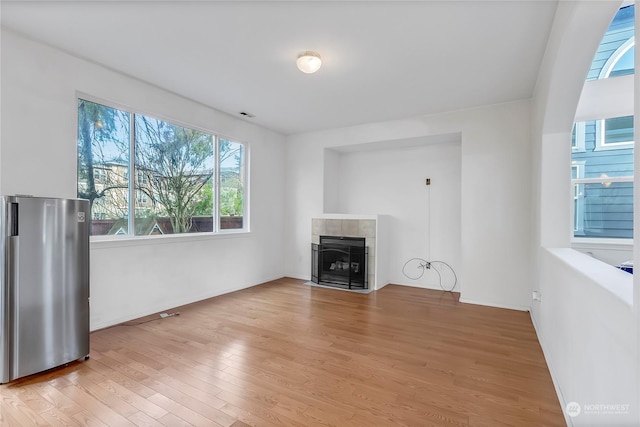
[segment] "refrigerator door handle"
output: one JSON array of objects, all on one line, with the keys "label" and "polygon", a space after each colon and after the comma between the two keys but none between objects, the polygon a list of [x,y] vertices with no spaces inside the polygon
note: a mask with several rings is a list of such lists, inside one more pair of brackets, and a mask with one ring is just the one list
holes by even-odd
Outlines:
[{"label": "refrigerator door handle", "polygon": [[7,233],[8,231],[8,236],[18,236],[19,229],[19,225],[18,221],[19,217],[18,213],[19,205],[20,204],[12,202],[13,203],[9,203],[8,222]]},{"label": "refrigerator door handle", "polygon": [[11,381],[14,377],[16,371],[14,350],[15,348],[15,341],[18,336],[17,329],[18,325],[15,321],[15,316],[18,293],[18,249],[19,242],[17,236],[8,236],[5,242],[6,246],[5,261],[5,286],[3,298],[5,300],[2,327],[3,342],[2,351],[3,353],[0,358],[3,362],[1,367],[0,384]]},{"label": "refrigerator door handle", "polygon": [[8,249],[8,253],[10,257],[10,261],[7,265],[8,273],[7,277],[8,281],[8,302],[7,306],[9,317],[12,321],[10,330],[7,338],[11,344],[12,351],[9,354],[10,373],[11,379],[15,378],[18,360],[16,359],[15,351],[18,347],[18,323],[16,320],[16,314],[19,295],[19,279],[18,275],[19,269],[19,239],[17,235],[7,237]]}]

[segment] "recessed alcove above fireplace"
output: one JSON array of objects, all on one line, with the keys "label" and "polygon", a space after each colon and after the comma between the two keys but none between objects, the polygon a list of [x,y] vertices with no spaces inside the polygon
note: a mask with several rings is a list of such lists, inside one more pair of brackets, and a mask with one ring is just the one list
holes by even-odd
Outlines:
[{"label": "recessed alcove above fireplace", "polygon": [[[326,267],[326,277],[330,278],[321,282],[328,285],[334,284],[339,287],[349,287],[349,280],[352,288],[377,290],[389,283],[388,257],[389,238],[388,226],[390,221],[387,215],[325,214],[312,219],[311,243],[315,245],[323,244],[324,248],[330,250],[324,252],[325,256],[320,257],[324,265],[319,265],[318,257],[312,253],[312,275],[315,282],[319,281],[318,270]],[[343,253],[337,252],[335,247],[346,243],[346,248],[341,249]]]}]

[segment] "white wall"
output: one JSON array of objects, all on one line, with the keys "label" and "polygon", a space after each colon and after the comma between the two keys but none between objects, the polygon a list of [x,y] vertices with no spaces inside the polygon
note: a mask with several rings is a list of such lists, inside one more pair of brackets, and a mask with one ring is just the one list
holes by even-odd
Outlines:
[{"label": "white wall", "polygon": [[[333,189],[338,200],[336,212],[350,214],[369,213],[390,215],[390,243],[387,251],[390,255],[388,261],[391,283],[440,289],[438,275],[432,270],[427,272],[418,280],[412,280],[402,274],[403,265],[412,258],[418,257],[429,260],[443,260],[452,266],[455,271],[461,270],[461,144],[459,133],[457,139],[452,142],[430,144],[428,137],[412,143],[420,145],[394,149],[384,148],[350,152],[340,152],[337,158],[324,157],[327,165],[324,172],[331,171],[331,181],[337,180],[339,184]],[[444,277],[443,286],[450,288],[454,283],[452,274]],[[416,263],[407,266],[415,278],[419,273]],[[431,178],[431,186],[425,186],[425,178]]]},{"label": "white wall", "polygon": [[76,137],[77,93],[81,92],[142,111],[206,129],[248,143],[250,152],[250,187],[251,233],[244,235],[141,240],[116,243],[94,242],[91,246],[91,329],[101,328],[118,322],[233,290],[250,286],[283,276],[283,261],[284,137],[145,83],[3,30],[2,34],[1,105],[2,112],[0,181],[2,194],[32,194],[37,196],[76,197]]},{"label": "white wall", "polygon": [[[540,262],[542,302],[536,304],[534,316],[537,330],[562,397],[565,401],[563,407],[569,402],[575,402],[581,405],[583,413],[570,420],[574,426],[637,426],[635,394],[636,381],[634,366],[638,363],[635,339],[635,318],[631,302],[632,276],[605,264],[595,261],[589,256],[568,248],[558,249],[542,249]],[[629,405],[627,414],[588,413],[588,405],[610,404]]]},{"label": "white wall", "polygon": [[[428,138],[446,134],[461,133],[461,174],[460,255],[458,260],[462,297],[466,301],[513,308],[528,309],[531,291],[529,230],[530,218],[530,151],[529,102],[523,101],[445,114],[420,117],[289,136],[287,140],[287,235],[288,246],[286,274],[294,277],[309,278],[309,239],[311,217],[323,212],[325,148],[349,147],[360,144],[393,142],[414,138]],[[417,252],[425,236],[418,233],[411,243]],[[433,256],[443,250],[432,244],[431,249]],[[410,172],[422,178],[425,171],[421,169]],[[375,188],[370,187],[369,194],[375,193]],[[417,168],[415,162],[410,168]],[[377,212],[357,212],[373,214]]]},{"label": "white wall", "polygon": [[[573,418],[566,416],[567,422],[575,426],[640,426],[638,411],[638,310],[633,308],[633,281],[638,279],[577,251],[569,249],[571,229],[570,146],[570,132],[586,74],[600,40],[620,2],[560,2],[540,73],[533,103],[532,138],[534,217],[533,259],[534,289],[542,294],[541,301],[533,303],[531,314],[563,408],[569,401],[581,404],[584,412]],[[585,412],[586,405],[613,404],[629,405],[628,413],[613,415]],[[635,221],[640,224],[640,213],[636,208]]]}]

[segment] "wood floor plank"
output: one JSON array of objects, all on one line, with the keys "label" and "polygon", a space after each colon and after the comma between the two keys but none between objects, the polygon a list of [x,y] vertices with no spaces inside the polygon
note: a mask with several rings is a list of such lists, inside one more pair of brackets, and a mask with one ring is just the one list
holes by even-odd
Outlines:
[{"label": "wood floor plank", "polygon": [[53,386],[51,381],[43,383],[37,388],[37,392],[45,399],[52,403],[56,409],[70,417],[72,417],[84,409],[74,401],[66,396],[57,388]]},{"label": "wood floor plank", "polygon": [[167,410],[169,414],[174,414],[183,420],[194,425],[201,425],[220,426],[222,425],[217,423],[212,419],[207,417],[159,393],[150,397],[149,400],[155,404]]},{"label": "wood floor plank", "polygon": [[[124,415],[120,414],[94,396],[83,387],[71,385],[62,389],[61,392],[71,399],[75,401],[93,416],[107,425],[133,426],[133,424],[128,421]],[[81,413],[75,415],[76,418]]]},{"label": "wood floor plank", "polygon": [[446,292],[390,285],[374,293],[364,294],[306,286],[299,280],[285,278],[171,310],[181,315],[162,319],[156,314],[91,334],[91,359],[0,386],[0,425],[5,426],[58,425],[105,426],[216,426],[235,427],[258,426],[496,426],[562,426],[566,424],[542,352],[528,313],[459,303],[459,295]]},{"label": "wood floor plank", "polygon": [[104,423],[100,419],[96,417],[95,413],[88,410],[83,410],[74,415],[73,419],[77,420],[82,426],[99,427],[109,427],[109,425]]},{"label": "wood floor plank", "polygon": [[231,404],[231,403],[227,403],[220,409],[224,412],[231,416],[235,417],[239,421],[243,423],[251,426],[272,427],[279,427],[279,425],[269,421],[254,414],[246,407],[242,409]]},{"label": "wood floor plank", "polygon": [[15,423],[16,426],[48,426],[48,422],[39,414],[28,407],[25,403],[21,401],[17,395],[13,396],[3,393],[1,405],[1,411],[6,419],[11,423]]},{"label": "wood floor plank", "polygon": [[[110,392],[116,395],[121,399],[129,404],[140,411],[135,413],[141,412],[153,418],[159,418],[166,415],[167,411],[160,407],[152,403],[147,399],[133,392],[127,388],[109,379],[98,384]],[[131,416],[127,417],[131,419]]]},{"label": "wood floor plank", "polygon": [[[163,427],[164,425],[156,419],[152,417],[141,411],[128,417],[128,419],[138,427]],[[167,413],[166,410],[164,416],[168,415],[168,411]]]},{"label": "wood floor plank", "polygon": [[76,426],[80,427],[83,425],[78,421],[68,416],[54,407],[39,414],[47,421],[49,426]]},{"label": "wood floor plank", "polygon": [[162,423],[162,425],[169,427],[193,427],[193,424],[189,423],[181,418],[171,413],[169,413],[158,420]]}]

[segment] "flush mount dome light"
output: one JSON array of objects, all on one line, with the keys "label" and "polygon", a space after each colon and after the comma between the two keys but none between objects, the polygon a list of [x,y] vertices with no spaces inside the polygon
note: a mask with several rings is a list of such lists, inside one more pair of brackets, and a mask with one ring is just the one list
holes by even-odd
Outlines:
[{"label": "flush mount dome light", "polygon": [[320,55],[316,52],[311,51],[307,51],[300,54],[297,59],[297,66],[300,71],[307,74],[314,73],[321,67],[321,59]]}]

